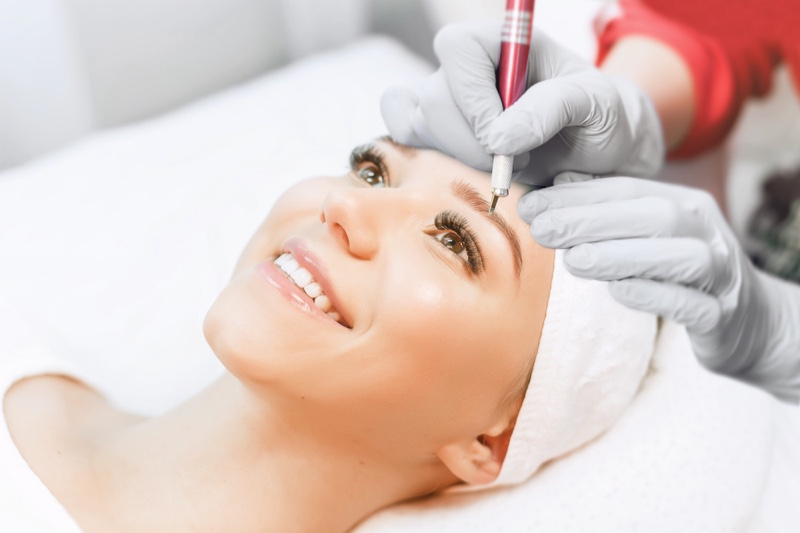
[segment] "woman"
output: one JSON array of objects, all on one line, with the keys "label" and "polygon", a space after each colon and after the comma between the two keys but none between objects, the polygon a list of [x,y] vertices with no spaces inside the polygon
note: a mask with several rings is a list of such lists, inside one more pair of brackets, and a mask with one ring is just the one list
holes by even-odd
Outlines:
[{"label": "woman", "polygon": [[[548,307],[555,254],[523,236],[528,226],[512,212],[524,189],[518,185],[493,217],[483,197],[487,176],[437,152],[411,149],[386,139],[351,153],[352,171],[343,176],[314,178],[298,184],[282,196],[243,252],[231,280],[208,312],[203,332],[228,372],[202,392],[161,417],[145,418],[118,411],[86,383],[53,373],[16,381],[5,393],[4,412],[10,436],[25,461],[83,531],[345,531],[381,507],[460,484],[487,485],[498,479],[524,398],[537,396],[527,389],[545,323],[545,311],[556,317],[570,313]],[[622,396],[608,393],[582,415],[565,411],[567,396],[584,397],[580,387],[573,387],[564,367],[583,379],[591,364],[564,364],[578,359],[558,347],[560,368],[542,361],[537,379],[563,383],[571,392],[555,393],[546,409],[579,428],[551,425],[556,435],[545,444],[519,448],[508,480],[524,479],[545,461],[584,442],[609,426],[632,398],[648,359],[620,353],[621,368],[636,368],[622,383],[613,383],[613,364],[601,357],[603,386],[626,391]],[[529,408],[526,424],[537,418]]]}]

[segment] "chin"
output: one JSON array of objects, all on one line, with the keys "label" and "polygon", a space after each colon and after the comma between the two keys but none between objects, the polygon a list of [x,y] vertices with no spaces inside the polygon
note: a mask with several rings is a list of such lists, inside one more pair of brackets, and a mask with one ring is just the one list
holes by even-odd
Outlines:
[{"label": "chin", "polygon": [[279,353],[279,347],[271,344],[280,339],[280,317],[266,311],[256,298],[237,282],[238,276],[218,296],[207,313],[203,323],[203,332],[207,342],[217,357],[230,372],[238,376],[250,375],[256,365],[265,370],[269,365],[270,354]]},{"label": "chin", "polygon": [[257,271],[249,269],[233,279],[212,304],[203,322],[203,332],[207,342],[221,363],[235,376],[242,381],[269,382],[279,381],[300,371],[305,364],[316,365],[320,354],[327,353],[325,346],[330,344],[319,320],[308,317],[294,309],[270,290],[264,290],[260,285]]}]

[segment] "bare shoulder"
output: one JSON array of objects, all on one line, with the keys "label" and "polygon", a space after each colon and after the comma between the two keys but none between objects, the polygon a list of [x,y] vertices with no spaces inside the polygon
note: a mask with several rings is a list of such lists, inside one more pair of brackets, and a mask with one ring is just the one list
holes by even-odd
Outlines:
[{"label": "bare shoulder", "polygon": [[77,453],[90,447],[93,439],[128,422],[138,418],[118,411],[96,390],[80,381],[64,375],[41,375],[20,380],[7,391],[3,400],[3,409],[9,433],[20,452],[33,469],[37,471],[37,464],[50,460],[67,452]]},{"label": "bare shoulder", "polygon": [[79,381],[64,375],[40,375],[23,379],[14,384],[6,393],[3,402],[4,413],[10,433],[16,442],[15,432],[25,431],[46,421],[51,429],[55,426],[70,425],[74,426],[86,421],[86,416],[108,404],[98,392]]}]

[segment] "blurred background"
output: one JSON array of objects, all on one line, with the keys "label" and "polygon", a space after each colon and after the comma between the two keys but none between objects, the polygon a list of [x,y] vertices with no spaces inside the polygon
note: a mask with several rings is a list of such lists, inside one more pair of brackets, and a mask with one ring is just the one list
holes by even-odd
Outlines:
[{"label": "blurred background", "polygon": [[0,0],[0,169],[16,165],[81,138],[93,131],[147,118],[248,79],[309,54],[339,46],[372,31],[394,34],[422,56],[431,58],[430,42],[442,13],[455,14],[459,9],[420,0],[339,0],[332,2],[305,0]]}]

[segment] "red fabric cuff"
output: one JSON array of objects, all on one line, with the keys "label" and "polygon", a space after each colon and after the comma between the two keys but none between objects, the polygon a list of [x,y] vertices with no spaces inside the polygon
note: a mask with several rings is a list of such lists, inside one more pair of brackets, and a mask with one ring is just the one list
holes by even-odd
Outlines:
[{"label": "red fabric cuff", "polygon": [[624,36],[639,35],[654,38],[670,46],[683,58],[690,70],[694,82],[695,112],[689,132],[680,145],[667,155],[672,159],[690,158],[721,144],[732,128],[747,96],[738,87],[734,68],[721,45],[714,39],[701,34],[689,27],[662,16],[635,0],[622,0],[620,15],[607,21],[599,31],[597,65],[601,64],[615,43]]}]

